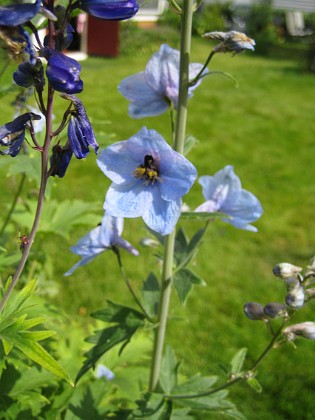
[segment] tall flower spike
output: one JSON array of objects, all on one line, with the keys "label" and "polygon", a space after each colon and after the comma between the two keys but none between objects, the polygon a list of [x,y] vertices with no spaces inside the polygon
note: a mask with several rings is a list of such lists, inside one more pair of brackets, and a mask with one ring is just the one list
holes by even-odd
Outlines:
[{"label": "tall flower spike", "polygon": [[29,21],[38,13],[41,6],[41,0],[36,0],[35,3],[31,3],[19,4],[4,6],[0,6],[0,25],[7,26],[18,26],[23,24]]},{"label": "tall flower spike", "polygon": [[[180,52],[172,48],[165,44],[163,44],[158,52],[155,53],[148,62],[144,71],[128,77],[123,80],[118,87],[119,92],[130,101],[129,110],[129,115],[134,118],[141,118],[149,116],[156,116],[161,114],[167,110],[171,103],[177,109],[179,86],[179,68]],[[189,79],[192,80],[197,76],[204,65],[197,63],[191,63],[189,67]],[[191,97],[194,89],[200,85],[201,79],[193,86],[189,87],[188,96]],[[203,73],[206,74],[207,70]]]},{"label": "tall flower spike", "polygon": [[48,48],[44,48],[41,53],[46,58],[48,63],[47,67],[46,72],[47,77],[51,85],[56,91],[65,93],[70,94],[80,93],[83,89],[83,82],[80,78],[80,74],[81,66],[77,61],[69,57],[58,51],[53,50]]},{"label": "tall flower spike", "polygon": [[77,245],[70,248],[72,252],[82,257],[83,258],[64,274],[69,277],[78,267],[85,265],[94,259],[98,255],[103,252],[111,249],[114,247],[118,247],[123,248],[133,255],[137,256],[140,253],[127,241],[120,237],[123,230],[123,219],[118,217],[114,217],[108,214],[105,214],[102,219],[102,223],[78,241]]},{"label": "tall flower spike", "polygon": [[228,32],[210,32],[201,36],[205,39],[212,39],[217,40],[222,42],[215,47],[214,46],[213,52],[232,52],[235,54],[240,53],[247,49],[248,50],[254,50],[255,42],[254,40],[250,38],[245,34],[240,32],[234,31]]},{"label": "tall flower spike", "polygon": [[238,228],[256,232],[257,228],[249,224],[255,221],[262,215],[263,211],[259,200],[251,193],[243,189],[239,177],[235,174],[232,166],[228,165],[213,176],[204,176],[200,177],[199,182],[201,184],[204,197],[208,200],[195,209],[196,212],[223,212],[231,218],[222,219]]},{"label": "tall flower spike", "polygon": [[39,115],[30,112],[19,116],[14,120],[0,127],[0,146],[4,146],[4,150],[0,150],[0,155],[10,155],[14,157],[18,154],[20,150],[25,137],[25,131],[29,123],[33,120],[37,120],[41,118]]},{"label": "tall flower spike", "polygon": [[128,218],[142,217],[145,223],[153,230],[163,235],[169,234],[174,228],[181,212],[181,197],[189,191],[197,176],[197,172],[194,166],[184,157],[172,149],[157,131],[144,128],[130,139],[113,144],[100,152],[97,162],[101,170],[111,179],[112,183],[107,193],[104,205],[105,210],[110,214]]},{"label": "tall flower spike", "polygon": [[80,99],[75,96],[71,95],[61,94],[60,96],[65,99],[72,101],[74,109],[71,113],[70,120],[68,126],[68,139],[70,143],[71,147],[76,158],[80,159],[85,158],[89,151],[89,146],[91,146],[97,154],[99,148],[91,124],[87,115],[84,107]]},{"label": "tall flower spike", "polygon": [[108,20],[124,20],[132,18],[139,10],[139,6],[135,0],[79,0],[79,8],[83,10],[89,14],[98,18]]}]

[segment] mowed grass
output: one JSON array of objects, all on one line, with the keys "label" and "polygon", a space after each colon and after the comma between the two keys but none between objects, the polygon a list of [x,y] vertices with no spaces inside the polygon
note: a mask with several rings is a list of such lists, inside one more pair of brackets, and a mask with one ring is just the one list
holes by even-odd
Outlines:
[{"label": "mowed grass", "polygon": [[[243,304],[249,301],[266,302],[284,300],[285,286],[272,275],[272,267],[277,263],[285,261],[306,267],[315,252],[314,211],[315,199],[314,169],[315,143],[315,129],[314,108],[315,76],[302,71],[299,63],[292,61],[260,58],[251,52],[233,57],[227,54],[215,56],[209,69],[230,73],[238,82],[238,87],[227,77],[216,74],[206,77],[189,102],[187,133],[195,136],[200,142],[187,157],[197,166],[199,175],[212,174],[228,164],[233,165],[245,188],[260,198],[265,213],[256,224],[259,233],[242,231],[222,222],[216,222],[211,226],[192,268],[205,279],[207,287],[195,288],[185,307],[180,305],[174,293],[172,297],[167,342],[172,344],[178,357],[182,362],[182,372],[189,374],[199,372],[204,375],[220,374],[218,363],[227,363],[241,346],[249,349],[248,367],[267,344],[269,338],[264,324],[250,321],[243,315]],[[300,339],[296,349],[287,345],[274,350],[257,372],[264,392],[258,395],[243,383],[231,389],[231,397],[249,419],[311,419],[315,417],[315,401],[313,395],[315,387],[314,343]],[[82,76],[86,87],[81,95],[101,147],[129,138],[145,125],[158,131],[170,141],[170,121],[168,113],[159,117],[134,120],[127,116],[128,102],[117,92],[117,86],[122,79],[143,69],[152,52],[149,47],[128,56],[112,59],[90,58],[82,63]],[[88,314],[105,305],[106,299],[127,303],[132,302],[120,276],[114,255],[108,252],[67,278],[62,275],[78,258],[67,249],[87,232],[87,227],[73,231],[70,243],[56,235],[40,236],[35,246],[48,253],[55,261],[54,280],[60,283],[60,294],[53,300],[68,314],[88,323]],[[73,160],[65,178],[54,180],[53,197],[59,199],[80,199],[92,202],[99,206],[99,218],[95,221],[95,225],[100,221],[104,198],[109,182],[95,164],[95,156],[91,153],[85,161]],[[123,254],[124,265],[136,290],[150,271],[159,272],[160,268],[154,256],[137,244],[147,233],[141,220],[132,219],[125,222],[124,237],[136,245],[142,254],[137,258]],[[193,40],[192,61],[203,62],[209,53],[209,44],[199,40]],[[2,209],[10,199],[14,185],[3,173],[0,181]],[[184,200],[192,209],[203,201],[200,187],[197,183]],[[315,308],[312,302],[296,314],[295,321],[315,320]],[[11,111],[5,96],[0,104],[1,115],[11,119]],[[191,234],[202,225],[198,223],[182,222],[182,226]],[[56,121],[61,116],[65,101],[57,99]],[[203,419],[220,417],[202,415]]]}]

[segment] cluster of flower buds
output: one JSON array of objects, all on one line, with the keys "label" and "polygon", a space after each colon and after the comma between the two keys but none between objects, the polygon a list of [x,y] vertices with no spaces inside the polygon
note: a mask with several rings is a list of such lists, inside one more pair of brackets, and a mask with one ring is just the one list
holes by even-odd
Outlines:
[{"label": "cluster of flower buds", "polygon": [[[252,320],[262,320],[269,324],[270,320],[274,318],[281,318],[286,322],[294,312],[304,306],[305,302],[315,297],[315,288],[308,287],[315,281],[315,258],[311,263],[306,269],[303,276],[303,268],[287,263],[281,263],[276,265],[273,269],[273,274],[284,282],[286,289],[285,303],[280,303],[276,302],[270,303],[264,306],[259,303],[253,302],[246,303],[244,306],[245,315]],[[310,339],[315,339],[315,322],[306,322],[298,324],[294,324],[283,329],[282,334],[286,341],[292,341],[299,336]]]}]

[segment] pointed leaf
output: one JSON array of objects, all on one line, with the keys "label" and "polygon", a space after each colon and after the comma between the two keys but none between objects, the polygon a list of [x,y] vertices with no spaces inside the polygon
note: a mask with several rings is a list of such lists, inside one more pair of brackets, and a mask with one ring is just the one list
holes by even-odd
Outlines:
[{"label": "pointed leaf", "polygon": [[48,331],[21,331],[19,335],[24,338],[35,341],[41,341],[46,339],[56,334],[56,332],[54,331],[50,331],[46,330]]},{"label": "pointed leaf", "polygon": [[108,300],[108,307],[94,312],[91,315],[93,318],[101,320],[105,322],[115,323],[127,325],[131,327],[137,326],[141,325],[145,317],[142,313],[134,309],[127,306],[121,305]]},{"label": "pointed leaf", "polygon": [[262,391],[262,387],[261,385],[255,377],[251,377],[247,379],[247,381],[248,385],[258,393],[261,393]]},{"label": "pointed leaf", "polygon": [[6,356],[9,354],[13,347],[13,344],[12,344],[6,340],[4,339],[2,339],[2,341],[4,352]]},{"label": "pointed leaf", "polygon": [[200,285],[204,285],[206,284],[202,278],[198,276],[192,271],[189,269],[185,268],[178,271],[174,273],[174,280],[173,280],[175,288],[181,303],[185,304],[188,296],[194,284]]},{"label": "pointed leaf", "polygon": [[144,307],[147,312],[151,317],[155,317],[158,312],[159,303],[160,299],[160,286],[158,281],[154,273],[150,273],[146,280],[143,284],[142,290],[142,294]]},{"label": "pointed leaf", "polygon": [[164,391],[169,394],[171,393],[172,389],[176,386],[177,382],[177,374],[179,363],[176,358],[175,354],[171,346],[167,346],[165,352],[164,356],[162,360],[159,381],[160,385]]},{"label": "pointed leaf", "polygon": [[195,375],[187,380],[187,381],[180,384],[175,387],[174,388],[172,392],[173,395],[186,395],[202,393],[207,391],[211,389],[218,379],[217,376],[202,377],[198,375]]},{"label": "pointed leaf", "polygon": [[65,380],[72,385],[74,384],[66,372],[52,356],[38,343],[28,339],[21,337],[16,337],[14,341],[13,340],[13,345],[20,349],[26,356],[37,363],[50,372],[59,377]]},{"label": "pointed leaf", "polygon": [[231,365],[231,374],[236,374],[241,372],[247,353],[247,348],[243,348],[239,350],[233,358],[230,363]]}]

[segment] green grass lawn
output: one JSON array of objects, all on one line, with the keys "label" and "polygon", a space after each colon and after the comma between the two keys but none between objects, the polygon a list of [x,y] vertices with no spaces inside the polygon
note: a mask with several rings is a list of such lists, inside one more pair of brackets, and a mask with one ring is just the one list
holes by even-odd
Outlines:
[{"label": "green grass lawn", "polygon": [[[315,152],[315,129],[314,108],[315,76],[301,71],[299,63],[293,61],[261,58],[251,52],[233,57],[227,54],[215,56],[210,69],[230,73],[238,82],[238,88],[228,78],[217,74],[207,77],[190,100],[187,132],[199,139],[199,145],[187,156],[196,166],[200,175],[213,174],[227,164],[233,165],[245,188],[255,194],[263,204],[264,214],[256,224],[259,233],[242,231],[222,222],[215,222],[210,228],[192,268],[205,279],[207,287],[196,288],[184,308],[173,294],[167,342],[172,343],[185,373],[219,374],[218,363],[228,363],[235,352],[242,347],[249,347],[249,360],[254,360],[268,342],[268,335],[264,325],[249,321],[243,314],[243,304],[249,301],[266,302],[283,300],[285,294],[284,285],[271,274],[275,263],[286,261],[305,267],[315,252],[314,210],[315,206],[314,160]],[[242,384],[231,389],[232,399],[250,420],[313,419],[315,415],[315,401],[313,395],[315,387],[314,343],[300,339],[296,348],[284,346],[273,351],[257,373],[264,391],[259,395]],[[81,96],[93,125],[101,147],[129,138],[144,125],[158,130],[166,139],[170,139],[169,114],[160,117],[134,120],[127,116],[127,102],[116,89],[122,78],[142,70],[151,54],[151,47],[138,52],[115,59],[90,58],[82,63],[82,77],[86,86]],[[54,262],[53,278],[60,286],[59,294],[52,300],[69,315],[88,323],[88,313],[105,305],[106,299],[127,303],[131,300],[120,276],[116,261],[110,253],[105,253],[69,278],[64,278],[63,274],[78,259],[67,249],[88,231],[85,227],[72,232],[69,242],[56,235],[40,236],[34,247],[48,253]],[[98,223],[102,215],[102,207],[108,182],[95,164],[95,156],[91,153],[85,161],[72,161],[65,178],[53,180],[52,197],[59,200],[78,198],[95,203],[99,210]],[[137,242],[148,234],[141,220],[126,220],[124,236],[140,249],[141,255],[137,258],[124,254],[122,259],[136,289],[150,271],[160,272],[155,258]],[[4,213],[16,184],[3,170],[0,180],[1,196],[0,208]],[[192,61],[203,62],[209,53],[209,46],[205,41],[193,40]],[[196,184],[184,201],[193,208],[203,201],[200,185]],[[296,321],[315,320],[315,306],[312,302],[296,314]],[[1,125],[12,117],[7,96],[0,103]],[[181,223],[191,233],[202,224]],[[63,102],[57,99],[56,121],[61,114]]]}]

